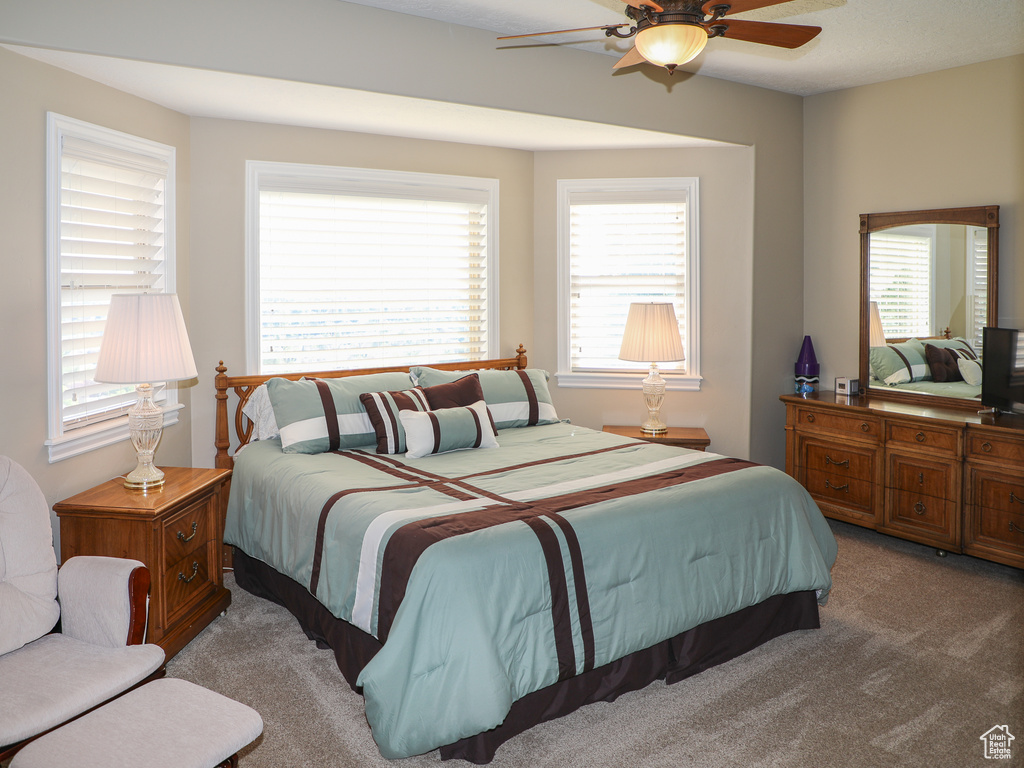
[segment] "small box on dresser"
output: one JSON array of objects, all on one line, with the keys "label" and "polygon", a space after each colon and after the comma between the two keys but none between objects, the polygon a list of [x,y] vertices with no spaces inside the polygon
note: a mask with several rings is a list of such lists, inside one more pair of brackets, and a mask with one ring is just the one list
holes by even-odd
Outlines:
[{"label": "small box on dresser", "polygon": [[161,646],[169,659],[230,605],[231,593],[224,588],[221,558],[224,494],[231,470],[167,467],[165,485],[155,490],[127,490],[119,477],[53,505],[60,522],[60,546],[62,562],[76,555],[97,555],[141,560],[150,570],[151,584],[147,641]]}]

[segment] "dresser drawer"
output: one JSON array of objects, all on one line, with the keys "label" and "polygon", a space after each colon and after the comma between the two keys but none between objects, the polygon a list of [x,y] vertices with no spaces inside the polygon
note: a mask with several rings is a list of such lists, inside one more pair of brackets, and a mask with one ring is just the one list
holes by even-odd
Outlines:
[{"label": "dresser drawer", "polygon": [[877,442],[881,434],[880,421],[877,417],[820,409],[796,407],[796,423],[800,426],[819,431],[839,433],[845,433],[860,439]]},{"label": "dresser drawer", "polygon": [[926,424],[886,419],[886,447],[909,447],[926,449],[932,454],[939,452],[953,456],[959,453],[962,430],[960,427],[945,427],[933,424]]},{"label": "dresser drawer", "polygon": [[1017,439],[992,436],[968,429],[966,452],[968,459],[1007,461],[1018,466],[1024,466],[1024,439]]},{"label": "dresser drawer", "polygon": [[898,491],[891,488],[887,493],[887,499],[885,515],[886,525],[907,528],[914,528],[945,536],[944,541],[949,541],[954,527],[954,516],[958,506],[955,502],[911,491]]},{"label": "dresser drawer", "polygon": [[212,500],[207,499],[190,506],[165,522],[163,526],[164,568],[169,569],[180,560],[215,538],[213,508]]},{"label": "dresser drawer", "polygon": [[976,484],[973,495],[973,503],[982,508],[1024,515],[1024,477],[1017,477],[1007,476],[997,477],[989,475],[979,474],[976,478]]},{"label": "dresser drawer", "polygon": [[957,499],[960,494],[960,465],[958,461],[948,461],[895,453],[889,453],[886,475],[886,488],[944,499]]},{"label": "dresser drawer", "polygon": [[1018,512],[981,508],[976,510],[975,525],[976,540],[1006,545],[1008,548],[1015,549],[1024,555],[1024,507]]},{"label": "dresser drawer", "polygon": [[808,470],[814,470],[843,477],[872,482],[874,478],[874,465],[875,451],[870,449],[859,449],[828,442],[806,439],[801,442],[800,464]]},{"label": "dresser drawer", "polygon": [[829,502],[858,509],[867,512],[873,512],[874,484],[869,481],[856,479],[852,477],[806,469],[803,473],[803,485],[813,497]]}]

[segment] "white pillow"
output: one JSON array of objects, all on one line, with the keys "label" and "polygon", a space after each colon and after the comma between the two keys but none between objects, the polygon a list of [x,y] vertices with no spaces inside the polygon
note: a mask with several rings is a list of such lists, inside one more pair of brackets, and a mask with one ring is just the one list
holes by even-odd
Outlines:
[{"label": "white pillow", "polygon": [[256,389],[243,407],[242,412],[253,423],[252,441],[266,440],[280,436],[279,430],[266,384],[261,384]]},{"label": "white pillow", "polygon": [[466,449],[499,447],[492,428],[485,401],[480,400],[469,406],[439,409],[432,411],[399,410],[398,414],[405,432],[407,458],[419,458],[430,455]]},{"label": "white pillow", "polygon": [[959,356],[958,361],[957,360],[960,373],[967,384],[974,386],[978,386],[982,384],[982,368],[978,361]]}]

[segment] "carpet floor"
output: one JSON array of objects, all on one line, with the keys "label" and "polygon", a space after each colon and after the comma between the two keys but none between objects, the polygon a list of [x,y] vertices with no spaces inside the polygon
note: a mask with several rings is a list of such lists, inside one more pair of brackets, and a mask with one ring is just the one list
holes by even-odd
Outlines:
[{"label": "carpet floor", "polygon": [[[563,768],[773,766],[788,768],[914,766],[961,768],[994,764],[985,758],[982,736],[994,726],[1005,725],[1017,738],[1002,766],[1024,766],[1024,571],[963,556],[937,557],[934,549],[830,520],[840,546],[831,598],[821,612],[822,628],[782,636],[737,659],[669,687],[659,681],[610,703],[593,704],[561,719],[535,727],[502,746],[491,765]],[[362,698],[350,690],[337,669],[331,651],[317,649],[286,610],[237,587],[229,574],[226,581],[234,597],[230,608],[168,663],[168,675],[188,679],[248,704],[260,712],[266,725],[261,737],[241,753],[240,768],[286,767],[349,768],[394,765],[411,768],[441,763],[437,751],[396,762],[380,757],[363,714]]]}]

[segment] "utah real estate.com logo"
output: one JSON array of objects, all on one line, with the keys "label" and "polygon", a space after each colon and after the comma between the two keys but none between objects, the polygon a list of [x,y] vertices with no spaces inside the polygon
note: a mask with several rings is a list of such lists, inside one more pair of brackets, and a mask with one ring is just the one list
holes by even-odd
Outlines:
[{"label": "utah real estate.com logo", "polygon": [[987,731],[979,737],[984,742],[984,755],[985,759],[993,759],[998,760],[1011,758],[1011,742],[1016,738],[1009,732],[1008,725],[997,725]]}]

